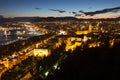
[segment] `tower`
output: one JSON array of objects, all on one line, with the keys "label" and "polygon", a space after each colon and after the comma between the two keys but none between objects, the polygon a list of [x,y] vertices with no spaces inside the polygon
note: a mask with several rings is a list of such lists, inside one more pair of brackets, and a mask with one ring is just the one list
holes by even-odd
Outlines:
[{"label": "tower", "polygon": [[89,24],[89,26],[88,31],[91,32],[92,32],[92,24]]}]

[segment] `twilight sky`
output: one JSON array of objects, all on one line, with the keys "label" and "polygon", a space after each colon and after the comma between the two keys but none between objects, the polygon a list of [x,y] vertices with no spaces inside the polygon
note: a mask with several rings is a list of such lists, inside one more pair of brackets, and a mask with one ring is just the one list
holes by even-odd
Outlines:
[{"label": "twilight sky", "polygon": [[120,16],[120,0],[0,0],[0,15],[2,15],[6,17],[26,17],[24,16],[31,17],[35,16],[44,17],[52,16],[54,17],[71,16],[73,16],[78,15],[75,17],[82,18],[80,17],[85,18],[107,18]]}]

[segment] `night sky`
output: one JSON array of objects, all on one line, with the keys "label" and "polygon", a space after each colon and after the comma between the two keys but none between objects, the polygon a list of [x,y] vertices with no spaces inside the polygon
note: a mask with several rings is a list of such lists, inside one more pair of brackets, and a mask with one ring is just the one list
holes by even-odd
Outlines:
[{"label": "night sky", "polygon": [[[79,15],[76,17],[82,18],[80,17],[87,18],[101,18],[116,17],[120,16],[120,0],[0,0],[0,15],[1,15],[5,17],[35,17],[33,16],[46,17],[51,16],[55,17],[72,16]],[[87,12],[91,14],[93,15],[91,15],[87,14]],[[100,12],[103,11],[102,10],[107,12]],[[114,9],[116,10],[113,10]]]}]

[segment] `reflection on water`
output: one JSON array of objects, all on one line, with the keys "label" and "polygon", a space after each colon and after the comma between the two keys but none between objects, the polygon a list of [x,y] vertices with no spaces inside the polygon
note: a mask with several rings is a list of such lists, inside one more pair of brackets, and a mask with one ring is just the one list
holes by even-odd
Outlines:
[{"label": "reflection on water", "polygon": [[39,31],[36,31],[32,32],[28,32],[27,34],[19,35],[14,35],[16,34],[12,35],[5,35],[1,34],[0,37],[0,45],[2,45],[11,44],[9,43],[19,40],[20,39],[24,40],[22,39],[26,39],[32,36],[36,36],[43,35],[43,33]]},{"label": "reflection on water", "polygon": [[18,36],[14,35],[15,36],[0,36],[0,43],[4,43],[5,42],[14,40],[18,39]]},{"label": "reflection on water", "polygon": [[20,39],[27,39],[27,38],[31,36],[29,35],[24,35],[20,36],[14,35],[10,35],[6,36],[0,36],[0,45],[7,45],[14,42],[19,40]]}]

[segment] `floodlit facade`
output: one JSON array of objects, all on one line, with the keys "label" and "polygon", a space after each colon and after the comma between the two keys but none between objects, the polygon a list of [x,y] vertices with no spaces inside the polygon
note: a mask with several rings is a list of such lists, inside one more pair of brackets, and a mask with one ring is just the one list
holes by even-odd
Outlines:
[{"label": "floodlit facade", "polygon": [[51,53],[52,52],[48,49],[34,49],[34,56],[37,57],[41,57],[41,58],[49,56]]}]

